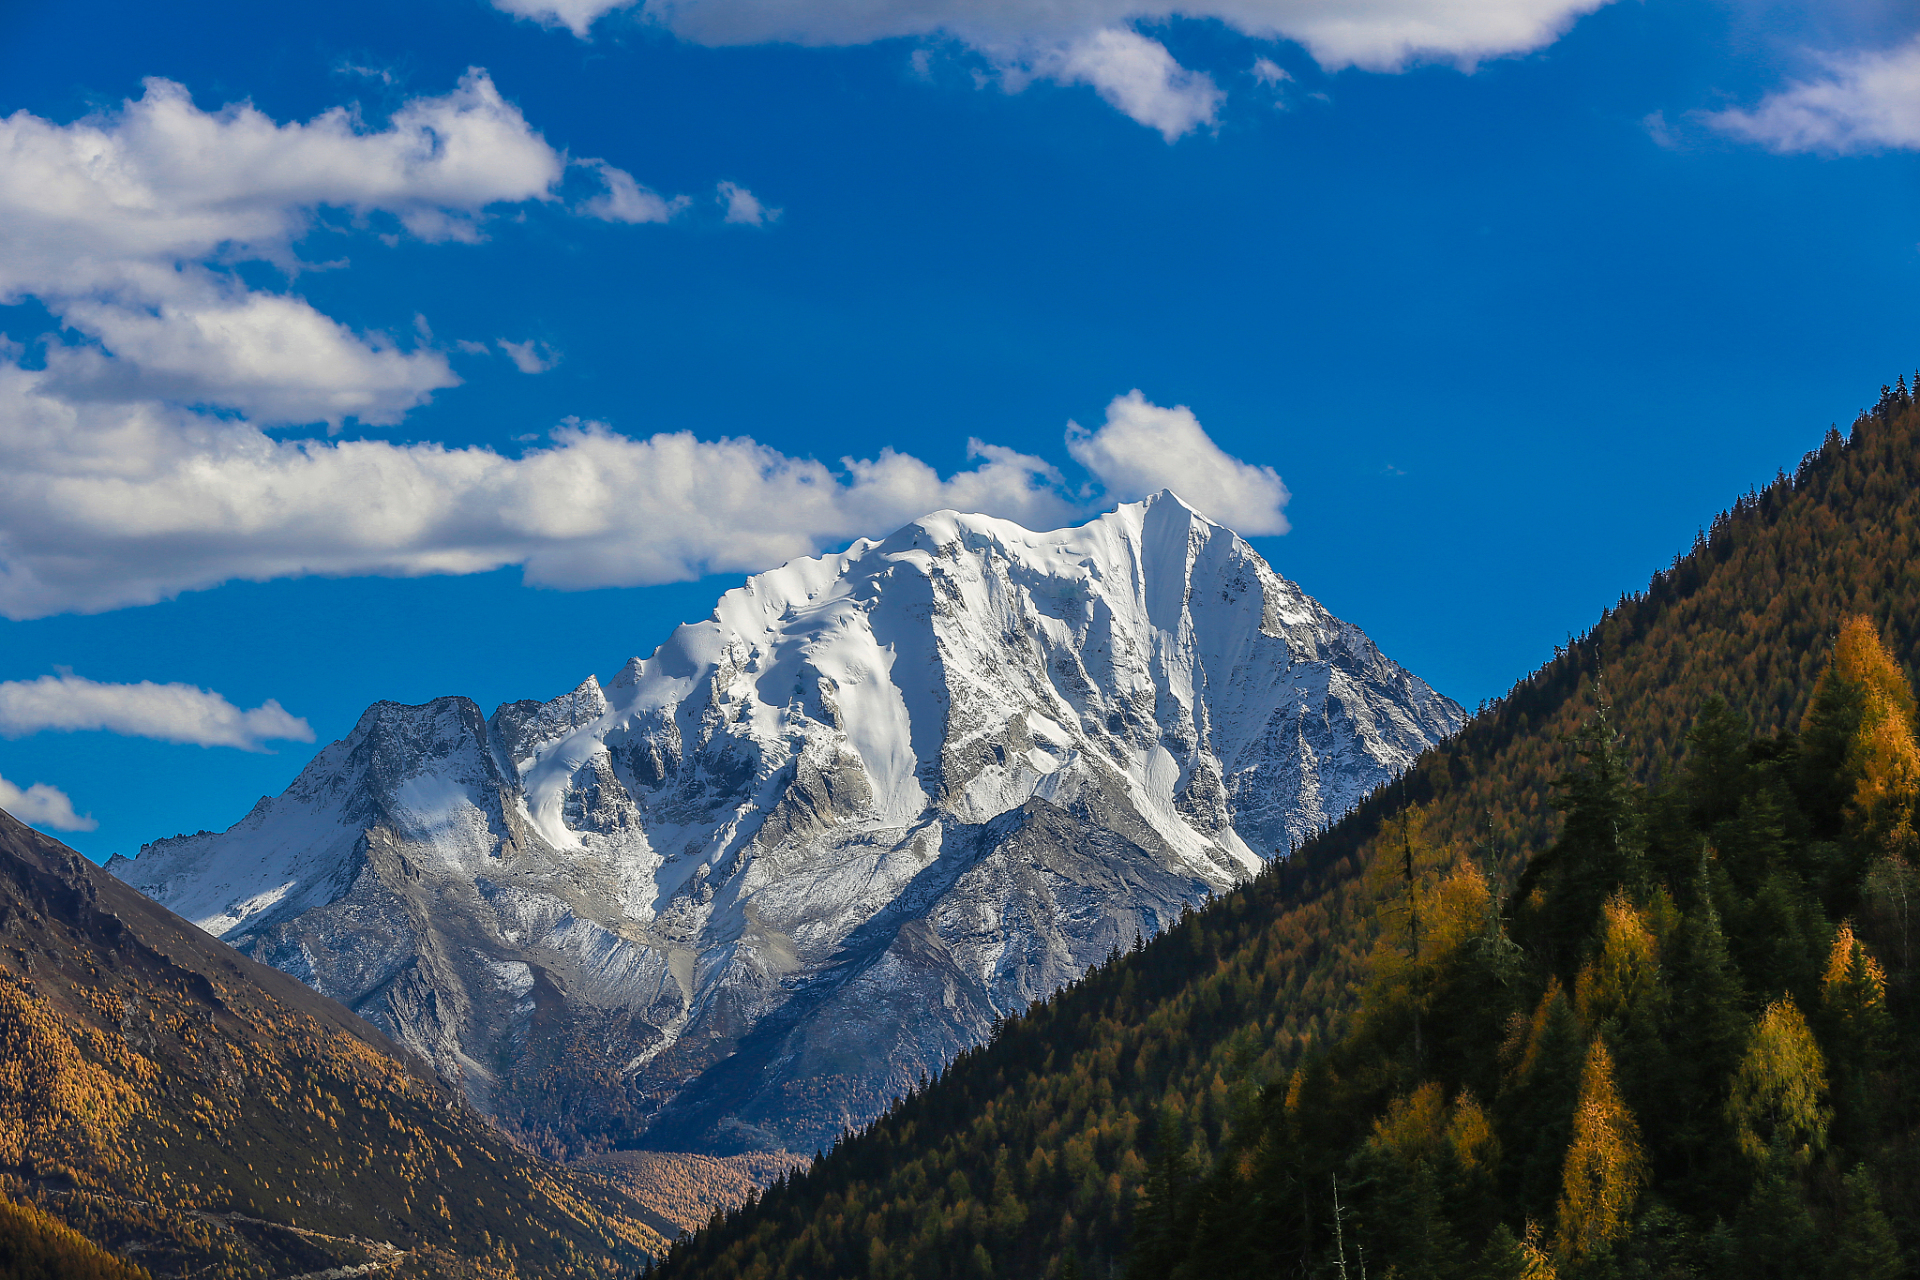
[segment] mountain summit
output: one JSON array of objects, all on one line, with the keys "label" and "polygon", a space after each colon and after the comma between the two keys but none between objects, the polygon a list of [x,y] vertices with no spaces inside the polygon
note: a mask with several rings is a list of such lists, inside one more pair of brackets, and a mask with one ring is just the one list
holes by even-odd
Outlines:
[{"label": "mountain summit", "polygon": [[942,511],[838,554],[798,560],[750,579],[603,688],[592,678],[554,701],[507,703],[486,719],[468,698],[372,706],[348,737],[322,750],[292,786],[225,832],[162,839],[108,869],[201,926],[347,1004],[434,1062],[502,1121],[565,1148],[606,1141],[709,1150],[813,1148],[984,1037],[993,1025],[1325,825],[1461,725],[1464,713],[1268,567],[1245,541],[1164,492],[1074,528],[1037,534],[1006,521]]}]

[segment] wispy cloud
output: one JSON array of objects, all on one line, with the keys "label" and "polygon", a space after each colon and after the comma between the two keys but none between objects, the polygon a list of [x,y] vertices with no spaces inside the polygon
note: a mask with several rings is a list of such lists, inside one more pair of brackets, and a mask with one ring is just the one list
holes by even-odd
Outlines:
[{"label": "wispy cloud", "polygon": [[90,816],[77,815],[69,797],[62,791],[48,784],[34,783],[24,789],[0,776],[0,807],[22,822],[59,831],[88,831],[97,829],[99,823]]},{"label": "wispy cloud", "polygon": [[1782,152],[1821,152],[1846,153],[1885,149],[1920,149],[1920,35],[1894,50],[1861,52],[1824,59],[1828,73],[1825,78],[1799,82],[1767,97],[1752,111],[1730,110],[1707,115],[1709,122],[1725,132]]},{"label": "wispy cloud", "polygon": [[314,741],[315,735],[307,721],[288,713],[273,699],[252,710],[241,710],[216,692],[181,683],[159,684],[148,681],[126,684],[103,683],[68,674],[0,683],[0,736],[17,738],[45,731],[103,730],[117,734],[205,746],[225,746],[260,752],[269,740]]},{"label": "wispy cloud", "polygon": [[783,211],[778,208],[768,208],[748,189],[730,181],[722,181],[717,188],[717,197],[724,208],[724,221],[731,224],[761,226],[776,220]]},{"label": "wispy cloud", "polygon": [[531,375],[548,371],[558,363],[558,355],[545,343],[532,339],[522,342],[514,342],[502,339],[497,344],[521,373]]},{"label": "wispy cloud", "polygon": [[691,203],[686,195],[667,198],[640,184],[629,174],[602,160],[593,159],[575,162],[595,173],[606,189],[580,206],[580,213],[606,221],[632,224],[668,222]]}]

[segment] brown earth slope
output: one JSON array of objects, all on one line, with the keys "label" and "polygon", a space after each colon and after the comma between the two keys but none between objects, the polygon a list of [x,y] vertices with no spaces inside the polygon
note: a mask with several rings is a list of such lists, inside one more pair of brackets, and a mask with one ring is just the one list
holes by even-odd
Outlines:
[{"label": "brown earth slope", "polygon": [[757,1152],[728,1156],[647,1151],[614,1151],[587,1157],[570,1166],[608,1178],[644,1205],[646,1220],[670,1238],[705,1227],[716,1212],[729,1212],[785,1176],[805,1167],[811,1159],[787,1152]]}]

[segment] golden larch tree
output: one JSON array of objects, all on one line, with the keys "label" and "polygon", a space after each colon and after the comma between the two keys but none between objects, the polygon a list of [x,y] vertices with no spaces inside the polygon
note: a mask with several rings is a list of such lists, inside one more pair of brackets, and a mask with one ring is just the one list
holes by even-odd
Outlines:
[{"label": "golden larch tree", "polygon": [[1603,1254],[1629,1230],[1631,1213],[1648,1176],[1637,1123],[1615,1087],[1613,1061],[1603,1039],[1595,1037],[1586,1057],[1574,1119],[1572,1139],[1565,1160],[1561,1195],[1558,1203],[1556,1252],[1563,1260],[1577,1264]]},{"label": "golden larch tree", "polygon": [[1776,1149],[1798,1166],[1806,1166],[1825,1144],[1831,1116],[1824,1058],[1801,1011],[1789,995],[1770,1004],[1757,1021],[1732,1082],[1727,1111],[1740,1151],[1755,1163],[1769,1161]]}]

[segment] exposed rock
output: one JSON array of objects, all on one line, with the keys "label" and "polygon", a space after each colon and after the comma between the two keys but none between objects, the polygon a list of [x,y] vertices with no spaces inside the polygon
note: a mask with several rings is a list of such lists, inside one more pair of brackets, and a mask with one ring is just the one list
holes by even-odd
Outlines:
[{"label": "exposed rock", "polygon": [[593,678],[560,699],[504,705],[488,720],[465,698],[372,707],[349,737],[324,749],[290,789],[225,832],[162,840],[109,869],[204,927],[347,1004],[461,1081],[473,1100],[513,1124],[572,1142],[598,1139],[700,1150],[813,1150],[988,1033],[992,1024],[1241,877],[1341,813],[1462,722],[1462,712],[1270,569],[1244,541],[1164,493],[1073,529],[1036,534],[1004,521],[939,512],[888,537],[758,575],[602,689]]}]

